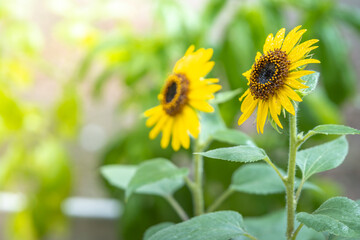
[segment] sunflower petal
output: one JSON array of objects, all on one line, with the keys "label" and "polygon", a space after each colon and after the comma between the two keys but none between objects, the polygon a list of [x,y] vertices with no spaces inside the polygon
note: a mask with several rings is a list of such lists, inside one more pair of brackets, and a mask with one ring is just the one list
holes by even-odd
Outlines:
[{"label": "sunflower petal", "polygon": [[281,49],[287,53],[289,53],[294,47],[298,42],[303,34],[308,30],[304,29],[303,29],[299,31],[298,31],[301,27],[302,26],[298,26],[291,30],[285,38]]},{"label": "sunflower petal", "polygon": [[246,98],[244,100],[241,105],[241,111],[244,112],[246,112],[244,111],[248,108],[246,107],[249,106],[252,102],[253,100],[254,102],[253,96],[250,94],[248,94]]},{"label": "sunflower petal", "polygon": [[178,129],[178,133],[180,140],[181,145],[186,149],[188,149],[190,145],[190,139],[187,130],[187,124],[186,119],[185,119],[183,114],[182,114],[177,118],[179,118]]},{"label": "sunflower petal", "polygon": [[162,111],[158,111],[154,113],[147,119],[146,124],[146,126],[149,127],[153,126],[156,122],[158,122],[161,117],[162,116],[164,116],[162,115],[166,113],[163,113]]},{"label": "sunflower petal", "polygon": [[201,61],[206,62],[210,60],[213,55],[213,49],[211,48],[207,48],[209,49],[204,50],[202,57],[201,56]]},{"label": "sunflower petal", "polygon": [[218,91],[222,88],[222,86],[217,84],[213,84],[209,85],[206,85],[201,88],[198,88],[193,90],[189,92],[188,97],[190,99],[198,99],[196,100],[210,99],[214,98],[214,96],[213,94]]},{"label": "sunflower petal", "polygon": [[191,106],[200,111],[207,112],[214,112],[214,108],[207,102],[202,100],[190,100],[189,103]]},{"label": "sunflower petal", "polygon": [[210,78],[202,80],[208,83],[218,83],[219,81],[219,79],[217,78]]},{"label": "sunflower petal", "polygon": [[183,110],[187,123],[187,127],[190,133],[195,139],[198,137],[200,130],[200,123],[198,117],[196,113],[191,107],[187,106],[185,106]]},{"label": "sunflower petal", "polygon": [[297,61],[292,63],[289,70],[290,70],[290,71],[295,69],[301,66],[313,63],[320,63],[320,61],[316,59],[302,59],[304,60]]},{"label": "sunflower petal", "polygon": [[164,150],[169,144],[169,143],[171,135],[174,119],[175,118],[169,118],[169,119],[164,126],[162,131],[161,146]]},{"label": "sunflower petal", "polygon": [[292,78],[289,78],[286,80],[286,84],[291,87],[297,89],[302,89],[307,88],[309,87],[305,85]]},{"label": "sunflower petal", "polygon": [[174,151],[178,151],[180,148],[180,138],[178,130],[179,130],[179,125],[178,127],[179,121],[178,122],[176,117],[174,120],[174,125],[172,129],[172,142],[171,144]]},{"label": "sunflower petal", "polygon": [[314,73],[314,71],[305,70],[301,70],[301,71],[290,72],[288,76],[288,78],[297,79],[301,78],[303,76],[308,75]]},{"label": "sunflower petal", "polygon": [[259,129],[262,134],[263,132],[263,131],[267,116],[268,112],[268,102],[266,101],[259,101],[258,107],[257,120],[257,130],[259,134]]},{"label": "sunflower petal", "polygon": [[265,54],[269,51],[273,49],[273,35],[272,33],[268,35],[266,39],[265,43],[263,47],[263,53]]},{"label": "sunflower petal", "polygon": [[244,93],[239,99],[240,103],[250,92],[250,91],[248,88]]},{"label": "sunflower petal", "polygon": [[162,129],[164,125],[168,120],[169,117],[166,113],[165,116],[164,114],[156,124],[154,128],[150,131],[149,136],[150,139],[155,139]]},{"label": "sunflower petal", "polygon": [[[257,52],[255,59],[255,61],[258,61],[262,55],[260,52]],[[251,69],[250,68],[250,70],[251,70]]]},{"label": "sunflower petal", "polygon": [[270,112],[272,118],[275,122],[280,128],[284,128],[283,127],[278,117],[277,110],[278,106],[277,108],[276,103],[272,98],[269,102],[269,106]]},{"label": "sunflower petal", "polygon": [[251,69],[247,71],[242,74],[242,75],[248,79],[249,81],[251,73],[252,69]]},{"label": "sunflower petal", "polygon": [[282,45],[284,38],[285,32],[285,28],[283,28],[279,30],[276,35],[273,42],[273,49],[280,49]]},{"label": "sunflower petal", "polygon": [[238,121],[238,125],[242,125],[241,124],[248,119],[255,109],[257,105],[258,101],[259,100],[254,100],[245,110],[241,116],[240,117]]},{"label": "sunflower petal", "polygon": [[184,56],[185,56],[189,55],[193,53],[195,49],[195,46],[193,45],[191,45],[187,50]]},{"label": "sunflower petal", "polygon": [[154,114],[160,111],[161,111],[162,107],[163,106],[159,105],[157,106],[152,108],[145,111],[144,114],[146,117],[149,117]]},{"label": "sunflower petal", "polygon": [[277,95],[278,99],[279,99],[281,104],[285,109],[287,111],[293,115],[295,115],[295,110],[291,102],[287,96],[281,93]]},{"label": "sunflower petal", "polygon": [[281,111],[281,104],[280,100],[276,97],[272,97],[271,102],[272,100],[272,104],[274,108],[277,115],[280,115]]},{"label": "sunflower petal", "polygon": [[292,63],[297,61],[302,58],[314,48],[311,48],[311,46],[319,41],[320,40],[314,39],[310,40],[309,40],[300,44],[294,48],[293,49],[288,56],[288,58]]},{"label": "sunflower petal", "polygon": [[283,87],[283,91],[287,96],[293,100],[300,102],[302,102],[302,99],[298,96],[296,92],[289,87],[285,85]]}]

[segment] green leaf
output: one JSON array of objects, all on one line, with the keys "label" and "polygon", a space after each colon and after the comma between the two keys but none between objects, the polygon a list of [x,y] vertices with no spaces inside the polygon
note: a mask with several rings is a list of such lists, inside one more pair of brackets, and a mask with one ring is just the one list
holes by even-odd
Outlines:
[{"label": "green leaf", "polygon": [[[109,165],[101,167],[100,171],[103,177],[112,185],[118,188],[126,191],[130,182],[139,168],[139,167],[132,165]],[[146,184],[136,189],[135,193],[152,195],[167,196],[173,194],[177,190],[183,186],[184,184],[183,178],[179,176],[175,178],[166,178],[161,180]],[[170,163],[169,167],[172,172],[174,170],[174,166]],[[182,170],[175,167],[178,171]]]},{"label": "green leaf", "polygon": [[149,240],[152,235],[153,237],[153,235],[161,230],[162,230],[170,226],[174,225],[174,223],[170,222],[162,222],[164,223],[160,223],[150,227],[150,228],[147,229],[144,235],[143,240]]},{"label": "green leaf", "polygon": [[345,197],[335,197],[330,199],[325,202],[316,210],[311,214],[304,212],[298,213],[296,217],[298,221],[311,228],[319,232],[328,232],[334,235],[344,237],[360,237],[360,206],[355,202]]},{"label": "green leaf", "polygon": [[344,160],[348,152],[348,145],[347,141],[345,137],[341,137],[335,140],[315,147],[300,151],[297,154],[297,158],[296,162],[302,172],[303,176],[305,180],[312,176],[313,174],[329,170],[335,168],[341,164]]},{"label": "green leaf", "polygon": [[[167,180],[170,179],[175,180],[176,178],[178,182],[181,182],[184,176],[188,175],[188,169],[184,168],[178,168],[168,160],[161,158],[156,159],[148,160],[139,165],[139,166],[133,177],[131,179],[126,189],[125,194],[125,199],[127,200],[133,192],[140,188],[145,186],[150,185],[149,189],[145,189],[156,194],[165,194],[172,188]],[[159,185],[154,183],[161,183]]]},{"label": "green leaf", "polygon": [[228,240],[235,237],[247,234],[244,225],[242,216],[239,213],[231,211],[221,211],[213,213],[205,214],[191,219],[187,221],[168,227],[158,232],[151,236],[149,240],[217,240]]},{"label": "green leaf", "polygon": [[359,240],[359,238],[355,238],[341,237],[333,235],[328,235],[330,236],[326,239],[329,240]]},{"label": "green leaf", "polygon": [[[232,177],[232,182],[230,188],[236,191],[243,192],[251,194],[270,194],[281,193],[285,191],[284,185],[280,178],[277,174],[272,167],[267,164],[263,163],[254,163],[241,166],[235,171]],[[304,188],[318,190],[317,186],[306,181]],[[295,183],[296,188],[300,184],[300,180],[296,178]],[[285,173],[282,169],[278,168],[279,172],[285,177]]]},{"label": "green leaf", "polygon": [[317,126],[313,129],[311,131],[316,133],[319,134],[323,134],[327,135],[331,134],[336,135],[357,134],[360,134],[360,130],[355,129],[347,126],[341,125],[331,124],[327,124],[325,125],[321,125]]},{"label": "green leaf", "polygon": [[220,148],[200,153],[196,153],[194,154],[198,154],[211,158],[224,160],[236,162],[251,162],[258,161],[263,159],[267,156],[263,149],[251,146],[235,146],[237,147]]},{"label": "green leaf", "polygon": [[269,165],[262,163],[256,163],[252,164],[244,165],[234,172],[232,179],[232,183],[230,187],[237,191],[249,193],[254,194],[268,194],[279,193],[284,192],[285,188],[283,183],[280,178],[276,173]]},{"label": "green leaf", "polygon": [[216,132],[213,137],[213,139],[222,142],[224,142],[235,145],[244,145],[255,146],[255,144],[249,136],[242,132],[234,129],[225,129]]},{"label": "green leaf", "polygon": [[212,100],[212,102],[218,104],[226,102],[230,100],[239,94],[242,90],[239,88],[234,90],[228,91],[220,92],[216,94],[215,95],[215,99]]},{"label": "green leaf", "polygon": [[301,91],[303,95],[307,95],[314,91],[318,83],[319,77],[320,77],[320,73],[319,72],[315,72],[315,73],[310,74],[302,77],[301,79],[303,80],[305,85],[309,87],[308,88],[301,90]]},{"label": "green leaf", "polygon": [[137,169],[137,166],[131,165],[107,165],[100,168],[100,171],[103,177],[112,185],[125,191],[131,179],[134,175]]},{"label": "green leaf", "polygon": [[200,145],[205,145],[209,143],[217,131],[226,129],[226,126],[221,116],[218,108],[217,105],[211,105],[214,107],[215,111],[212,113],[206,113],[202,112],[200,113],[200,117],[201,129],[198,141]]},{"label": "green leaf", "polygon": [[[286,226],[286,210],[279,210],[281,211],[276,211],[266,215],[258,217],[249,217],[244,219],[245,225],[249,233],[256,237],[257,240],[285,240],[285,232],[286,228],[283,226]],[[322,234],[315,231],[304,226],[299,233],[297,239],[302,240],[323,240],[324,238]],[[295,225],[296,227],[300,224],[296,221]],[[245,238],[239,238],[238,240],[243,239],[245,240]]]}]

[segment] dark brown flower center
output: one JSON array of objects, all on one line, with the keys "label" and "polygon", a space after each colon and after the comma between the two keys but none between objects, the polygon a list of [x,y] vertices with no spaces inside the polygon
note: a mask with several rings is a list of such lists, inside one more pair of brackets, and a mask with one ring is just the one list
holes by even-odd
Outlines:
[{"label": "dark brown flower center", "polygon": [[285,80],[288,75],[289,68],[290,62],[287,58],[287,54],[279,49],[277,49],[268,52],[260,57],[256,62],[252,69],[250,77],[250,90],[255,99],[268,100],[270,96],[274,95],[280,87],[281,88],[285,83]]},{"label": "dark brown flower center", "polygon": [[189,90],[189,81],[184,74],[173,74],[168,77],[168,78],[165,86],[162,92],[163,97],[162,100],[162,104],[163,108],[168,115],[173,116],[181,112],[183,108],[186,104],[188,101],[188,97],[187,97]]},{"label": "dark brown flower center", "polygon": [[175,82],[171,82],[171,84],[167,87],[166,92],[165,98],[166,102],[167,103],[171,102],[175,96],[177,92],[177,84]]}]

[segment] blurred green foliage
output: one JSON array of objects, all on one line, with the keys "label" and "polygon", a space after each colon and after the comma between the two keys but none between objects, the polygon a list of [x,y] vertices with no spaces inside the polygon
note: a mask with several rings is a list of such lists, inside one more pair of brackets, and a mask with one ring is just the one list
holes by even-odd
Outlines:
[{"label": "blurred green foliage", "polygon": [[[143,30],[136,29],[131,23],[110,10],[114,0],[95,0],[85,8],[77,7],[75,1],[67,0],[62,1],[50,0],[43,2],[61,19],[54,32],[54,36],[80,49],[84,56],[72,75],[65,73],[46,62],[43,55],[44,37],[39,27],[32,20],[18,14],[34,1],[0,1],[0,184],[0,191],[21,191],[26,197],[27,203],[23,211],[13,215],[7,232],[11,239],[39,239],[65,223],[60,209],[61,203],[69,194],[72,185],[71,168],[65,144],[75,136],[82,119],[80,97],[77,90],[84,81],[91,82],[93,99],[98,100],[105,94],[108,81],[116,80],[121,94],[117,108],[121,120],[127,116],[135,116],[131,124],[125,125],[120,121],[121,129],[105,147],[100,157],[100,164],[123,163],[135,164],[147,159],[161,156],[172,159],[177,164],[189,164],[190,153],[182,150],[174,154],[170,148],[164,150],[160,148],[159,139],[152,141],[147,138],[149,130],[145,126],[145,119],[140,116],[142,112],[158,103],[157,96],[167,75],[171,73],[174,64],[192,43],[197,47],[214,47],[215,68],[210,75],[219,78],[225,90],[245,88],[246,81],[242,74],[251,67],[257,51],[261,51],[267,34],[274,33],[283,26],[289,29],[301,23],[308,31],[303,38],[321,40],[314,56],[322,62],[316,68],[321,74],[321,84],[316,93],[305,98],[300,111],[300,128],[304,131],[322,123],[341,123],[340,107],[354,96],[356,77],[349,53],[351,47],[343,36],[342,28],[347,27],[360,34],[360,10],[333,0],[264,0],[248,1],[204,0],[199,9],[192,8],[185,1],[167,0],[156,0],[146,3],[152,11],[150,19]],[[120,224],[125,239],[140,239],[146,228],[160,221],[178,221],[176,215],[163,199],[151,197],[135,198],[128,204]],[[279,194],[265,197],[237,193],[224,203],[223,207],[238,210],[247,215],[260,215],[283,205],[283,196]],[[209,160],[205,164],[207,188],[205,192],[206,202],[211,202],[230,183],[232,172],[241,165]],[[60,85],[61,91],[52,104],[43,104],[23,98],[36,84],[37,70],[46,74]],[[269,129],[261,138],[255,137],[256,142],[278,160],[278,166],[282,165],[286,152],[281,150],[287,145]],[[235,98],[220,105],[220,110],[227,126],[234,127],[240,106],[239,101]],[[187,212],[192,208],[188,190],[183,188],[175,194]],[[300,207],[312,210],[322,201],[310,199]],[[108,186],[113,196],[123,199],[122,193]],[[339,190],[328,183],[324,183],[333,196]],[[224,143],[214,142],[210,147],[228,146]],[[59,72],[62,79],[53,79]],[[107,26],[109,20],[116,24]]]},{"label": "blurred green foliage", "polygon": [[[320,40],[319,48],[315,52],[315,57],[323,63],[315,67],[321,74],[321,85],[315,94],[306,98],[301,107],[300,114],[301,131],[309,130],[317,124],[332,123],[341,123],[340,106],[354,96],[356,78],[354,66],[350,59],[348,42],[345,41],[341,28],[348,25],[360,34],[359,21],[360,10],[352,8],[334,0],[313,1],[309,0],[279,0],[233,1],[211,0],[205,1],[200,11],[192,8],[182,1],[164,0],[157,0],[152,4],[153,12],[149,26],[145,31],[136,32],[126,23],[122,22],[108,34],[102,34],[83,60],[74,76],[75,80],[87,80],[93,66],[101,64],[101,71],[93,80],[93,97],[101,97],[107,82],[112,79],[118,79],[123,94],[118,106],[118,110],[122,116],[135,113],[139,115],[145,110],[157,104],[156,96],[160,90],[175,61],[181,57],[189,45],[193,44],[197,47],[214,47],[215,68],[210,75],[219,77],[225,89],[246,88],[246,82],[242,74],[251,67],[257,51],[261,51],[266,37],[269,33],[274,33],[282,27],[290,28],[302,24],[308,31],[303,38]],[[150,141],[146,136],[149,131],[145,126],[143,119],[139,117],[130,126],[118,133],[116,137],[104,150],[101,159],[102,164],[119,163],[135,163],[157,156],[169,157],[171,152],[159,148],[158,140]],[[208,184],[205,198],[209,203],[228,184],[231,174],[239,165],[233,166],[209,160],[206,163],[206,180]],[[265,207],[263,198],[258,202],[251,196],[252,205],[244,207],[249,198],[246,194],[239,194],[227,201],[228,206],[250,215],[258,215],[282,204],[282,197],[272,196],[273,205]],[[123,220],[123,231],[125,238],[140,239],[141,235],[129,230],[132,222],[139,229],[145,229],[149,226],[147,222],[140,226],[139,219],[145,217],[145,213],[136,218],[125,213]],[[237,98],[219,106],[227,126],[233,126],[239,110]],[[268,151],[287,146],[281,141],[277,141],[272,132],[268,131],[260,140],[255,137],[259,145]],[[146,211],[145,202],[140,199],[135,208]],[[281,158],[285,154],[272,150],[273,155]],[[153,223],[161,221],[156,215],[152,215]],[[161,220],[173,220],[170,216]],[[189,158],[182,150],[181,155]],[[192,203],[183,203],[186,207]],[[221,174],[215,169],[222,169]],[[219,143],[212,144],[218,147]],[[240,203],[244,203],[242,208]]]},{"label": "blurred green foliage", "polygon": [[24,1],[0,1],[0,123],[0,191],[19,193],[23,196],[23,206],[19,206],[20,210],[9,216],[6,229],[1,234],[0,238],[19,240],[43,239],[55,232],[64,233],[66,222],[61,207],[63,200],[69,195],[72,184],[72,172],[68,155],[65,145],[76,133],[80,118],[80,103],[77,94],[69,87],[65,87],[59,97],[54,99],[54,105],[31,100],[31,94],[32,88],[38,86],[37,76],[49,70],[42,55],[43,45],[43,35],[38,26],[29,20],[21,11]]}]

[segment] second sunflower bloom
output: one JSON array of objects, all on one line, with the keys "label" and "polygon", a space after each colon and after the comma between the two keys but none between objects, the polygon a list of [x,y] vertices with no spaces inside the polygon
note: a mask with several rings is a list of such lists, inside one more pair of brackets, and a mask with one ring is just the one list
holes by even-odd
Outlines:
[{"label": "second sunflower bloom", "polygon": [[200,122],[196,110],[204,112],[214,112],[213,108],[207,101],[214,98],[214,93],[221,89],[221,85],[215,84],[219,80],[215,78],[210,78],[206,79],[205,76],[213,69],[214,62],[210,60],[213,54],[213,49],[199,49],[196,52],[194,46],[190,46],[183,57],[176,63],[172,73],[168,77],[161,92],[158,97],[160,101],[160,105],[150,109],[145,112],[145,116],[149,118],[145,124],[149,127],[154,126],[150,132],[149,136],[152,140],[162,131],[161,147],[166,148],[169,144],[172,137],[171,146],[176,152],[182,146],[187,149],[190,144],[190,135],[197,139],[200,131]]},{"label": "second sunflower bloom", "polygon": [[306,31],[306,29],[299,30],[301,26],[294,28],[285,38],[285,28],[278,31],[275,37],[270,33],[267,38],[263,48],[263,54],[258,52],[256,56],[255,61],[251,69],[243,74],[247,78],[249,87],[239,100],[243,101],[241,107],[242,114],[237,123],[240,125],[249,118],[253,111],[258,107],[257,114],[257,131],[263,133],[264,126],[269,112],[272,118],[278,126],[282,128],[281,122],[279,120],[278,115],[280,115],[282,107],[291,114],[295,115],[295,110],[291,100],[301,102],[302,100],[294,90],[306,88],[308,87],[299,81],[300,77],[313,73],[313,71],[302,70],[298,68],[311,63],[321,63],[315,59],[308,58],[310,51],[318,47],[312,45],[319,41],[315,39],[299,44],[301,37]]}]

